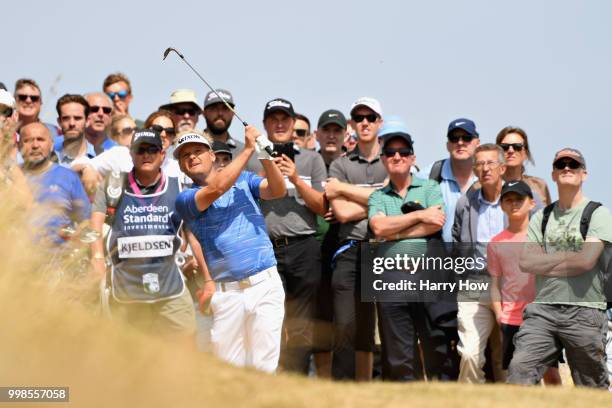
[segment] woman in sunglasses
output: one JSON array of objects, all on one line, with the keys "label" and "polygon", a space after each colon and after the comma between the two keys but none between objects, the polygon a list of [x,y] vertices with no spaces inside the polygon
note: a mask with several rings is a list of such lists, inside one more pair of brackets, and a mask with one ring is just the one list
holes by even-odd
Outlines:
[{"label": "woman in sunglasses", "polygon": [[176,136],[175,127],[175,123],[173,117],[173,115],[170,111],[161,109],[149,115],[144,124],[144,128],[149,128],[158,131],[161,136],[164,151],[166,151],[170,145],[172,145]]},{"label": "woman in sunglasses", "polygon": [[533,176],[529,176],[525,174],[525,161],[535,164],[529,148],[528,136],[524,130],[518,127],[507,126],[500,131],[496,138],[496,144],[503,148],[506,164],[506,170],[503,176],[504,180],[523,180],[529,185],[534,194],[534,198],[536,202],[536,207],[539,208],[546,206],[551,203],[550,193],[547,184],[543,179]]},{"label": "woman in sunglasses", "polygon": [[110,134],[111,138],[121,146],[130,147],[132,137],[136,128],[136,124],[134,120],[131,116],[124,114],[120,114],[113,117],[110,126]]}]

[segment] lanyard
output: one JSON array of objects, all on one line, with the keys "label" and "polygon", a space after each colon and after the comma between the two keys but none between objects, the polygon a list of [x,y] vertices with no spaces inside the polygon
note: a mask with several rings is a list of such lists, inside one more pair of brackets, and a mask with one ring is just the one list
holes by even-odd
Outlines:
[{"label": "lanyard", "polygon": [[[136,197],[142,204],[146,204],[139,198],[144,196],[144,195],[136,183],[134,175],[134,171],[130,171],[128,174],[128,179],[130,186]],[[164,188],[166,180],[164,176],[163,171],[160,169],[161,180],[156,190],[153,194],[157,194]],[[158,196],[154,202],[156,203],[159,198]]]}]

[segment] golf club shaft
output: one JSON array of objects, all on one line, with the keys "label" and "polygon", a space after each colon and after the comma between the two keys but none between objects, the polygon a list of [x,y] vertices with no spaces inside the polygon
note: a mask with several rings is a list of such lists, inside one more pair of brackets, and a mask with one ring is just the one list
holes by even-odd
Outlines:
[{"label": "golf club shaft", "polygon": [[[165,51],[163,55],[163,60],[165,60],[168,55],[171,51],[174,51],[189,67],[205,84],[225,105],[242,123],[245,127],[249,124],[241,118],[237,113],[233,107],[223,98],[219,94],[193,66],[185,59],[184,55],[174,48],[168,47]],[[270,146],[266,146],[262,148],[272,157],[276,157],[277,155]]]},{"label": "golf club shaft", "polygon": [[206,85],[210,89],[226,106],[242,123],[245,127],[249,124],[241,118],[234,109],[225,99],[220,96],[217,92],[195,68],[185,59],[184,55],[177,51],[175,48],[169,47],[164,53],[164,59],[166,58],[170,51],[174,51],[189,67]]}]

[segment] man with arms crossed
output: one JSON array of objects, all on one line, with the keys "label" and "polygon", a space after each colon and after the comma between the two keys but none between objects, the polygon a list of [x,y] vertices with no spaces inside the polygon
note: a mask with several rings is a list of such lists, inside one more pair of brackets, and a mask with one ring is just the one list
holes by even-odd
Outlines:
[{"label": "man with arms crossed", "polygon": [[181,169],[194,181],[195,187],[181,193],[177,199],[177,210],[201,244],[216,289],[210,301],[213,318],[211,336],[215,355],[224,360],[238,366],[251,366],[266,372],[274,372],[277,368],[280,352],[281,331],[284,315],[284,293],[281,280],[276,269],[276,262],[263,215],[257,201],[279,198],[287,194],[282,174],[265,151],[258,152],[268,179],[243,170],[255,149],[256,139],[261,133],[248,125],[245,130],[245,149],[221,172],[214,171],[215,156],[209,139],[195,132],[185,134],[177,140],[174,155],[179,161]]},{"label": "man with arms crossed", "polygon": [[360,302],[360,248],[362,242],[367,242],[368,237],[367,224],[367,208],[369,195],[376,189],[381,187],[388,174],[380,159],[380,147],[377,136],[379,129],[383,122],[381,105],[375,98],[363,97],[354,102],[351,108],[351,122],[358,136],[358,146],[350,153],[333,161],[329,170],[330,179],[326,183],[325,192],[337,220],[342,223],[339,234],[342,245],[334,256],[335,267],[332,278],[332,287],[334,307],[334,344],[332,368],[333,378],[340,379],[372,380],[375,321],[375,308],[373,303]]},{"label": "man with arms crossed", "polygon": [[527,237],[529,242],[523,250],[520,265],[522,272],[536,274],[536,292],[535,301],[527,306],[523,314],[524,322],[514,340],[516,349],[508,370],[508,382],[515,384],[536,384],[542,377],[547,368],[555,363],[560,352],[564,348],[575,385],[605,388],[609,386],[605,362],[605,342],[607,330],[606,305],[602,264],[604,244],[612,241],[612,221],[609,210],[599,205],[592,213],[585,232],[586,222],[581,220],[592,202],[583,195],[582,186],[587,176],[585,159],[577,149],[565,148],[554,155],[552,177],[558,188],[559,200],[534,215],[529,224]]}]

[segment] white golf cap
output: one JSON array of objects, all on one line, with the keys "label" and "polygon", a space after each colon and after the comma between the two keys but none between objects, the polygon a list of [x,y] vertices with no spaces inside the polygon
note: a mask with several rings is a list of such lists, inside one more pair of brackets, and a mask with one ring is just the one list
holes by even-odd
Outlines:
[{"label": "white golf cap", "polygon": [[381,117],[383,116],[382,112],[382,108],[380,102],[374,98],[368,97],[361,97],[354,102],[351,107],[350,112],[351,114],[357,107],[361,106],[365,106],[373,111]]},{"label": "white golf cap", "polygon": [[208,146],[208,148],[212,150],[212,146],[208,139],[201,133],[197,131],[187,131],[179,134],[177,139],[175,143],[175,148],[173,153],[173,157],[178,161],[181,148],[185,145],[192,143],[198,144],[202,144]]},{"label": "white golf cap", "polygon": [[10,108],[15,109],[16,109],[16,105],[14,97],[8,91],[0,89],[0,104],[2,104]]}]

